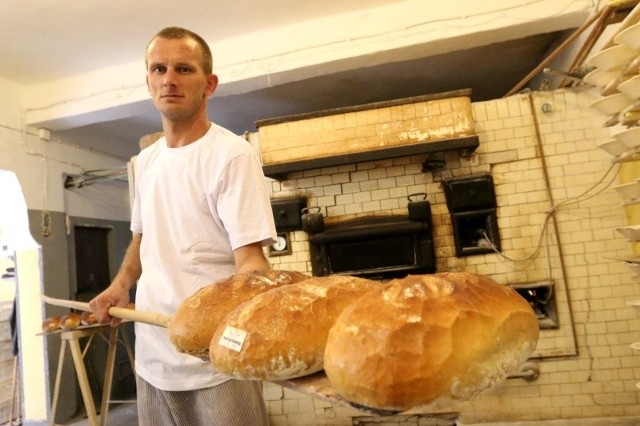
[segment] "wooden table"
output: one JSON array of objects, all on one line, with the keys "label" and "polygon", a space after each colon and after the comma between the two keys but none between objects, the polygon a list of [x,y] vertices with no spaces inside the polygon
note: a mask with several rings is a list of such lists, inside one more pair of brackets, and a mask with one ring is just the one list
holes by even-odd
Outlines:
[{"label": "wooden table", "polygon": [[[123,344],[127,351],[132,368],[134,364],[133,353],[125,332],[122,332],[122,340],[118,339],[119,327],[112,327],[108,325],[98,325],[94,326],[87,326],[71,330],[60,330],[48,334],[59,334],[61,339],[61,345],[49,422],[50,426],[54,425],[56,412],[59,396],[63,364],[66,352],[66,345],[69,345],[74,364],[88,419],[90,426],[102,426],[107,425],[108,407],[111,402],[110,398],[117,343]],[[102,396],[99,420],[93,398],[84,362],[84,357],[91,345],[95,336],[104,337],[108,342],[108,347]],[[79,338],[90,337],[83,350],[80,348]]]}]

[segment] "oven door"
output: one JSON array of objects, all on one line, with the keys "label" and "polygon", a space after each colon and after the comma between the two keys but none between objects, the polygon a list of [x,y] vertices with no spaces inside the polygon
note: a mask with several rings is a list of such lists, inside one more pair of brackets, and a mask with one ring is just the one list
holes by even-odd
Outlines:
[{"label": "oven door", "polygon": [[406,275],[410,273],[435,273],[435,257],[432,238],[432,230],[429,221],[414,221],[404,217],[391,216],[363,218],[345,222],[326,228],[323,232],[309,236],[313,276],[324,276],[336,274],[377,278],[391,278]]}]

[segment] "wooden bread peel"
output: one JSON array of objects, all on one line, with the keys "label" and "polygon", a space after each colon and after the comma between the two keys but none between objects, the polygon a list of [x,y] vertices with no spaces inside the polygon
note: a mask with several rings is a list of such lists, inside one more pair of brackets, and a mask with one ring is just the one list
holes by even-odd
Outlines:
[{"label": "wooden bread peel", "polygon": [[[165,314],[141,311],[127,308],[115,307],[111,307],[108,312],[110,316],[117,318],[134,321],[165,328],[168,328],[172,317]],[[56,306],[65,307],[78,310],[91,312],[92,311],[88,303],[84,302],[61,299],[53,298],[45,295],[41,295],[42,300],[46,303]]]},{"label": "wooden bread peel", "polygon": [[[212,375],[218,370],[233,375],[235,366],[226,370],[217,353],[221,346],[245,354],[245,336],[262,352],[245,363],[252,368],[268,363],[286,363],[287,351],[298,350],[289,341],[293,338],[304,343],[299,348],[309,347],[318,348],[312,361],[301,358],[301,362],[323,371],[286,380],[278,379],[295,376],[290,367],[285,374],[262,376],[263,380],[333,403],[373,415],[388,416],[404,412],[442,418],[456,413],[442,413],[454,402],[468,400],[505,379],[526,361],[535,349],[539,334],[538,318],[528,302],[513,289],[495,282],[489,277],[467,272],[448,272],[436,274],[415,275],[393,281],[383,286],[374,286],[337,314],[337,319],[330,324],[324,323],[312,339],[306,339],[310,327],[293,328],[286,325],[273,327],[275,322],[264,316],[241,324],[234,322],[236,313],[245,317],[243,307],[262,304],[288,320],[301,318],[288,306],[295,298],[277,297],[294,294],[290,289],[299,290],[314,278],[303,279],[298,285],[282,286],[262,293],[239,305],[233,301],[234,291],[224,293],[206,303],[199,297],[196,304],[181,304],[186,312],[200,312],[199,316],[191,316],[181,323],[178,309],[171,315],[150,313],[121,308],[109,308],[109,314],[114,317],[141,322],[170,329],[179,324],[188,328],[198,324],[206,337],[202,343],[210,346],[209,355],[213,364]],[[219,322],[207,323],[208,313],[219,299],[227,304],[233,311]],[[83,310],[91,309],[87,303],[57,300],[42,296],[46,302]],[[314,292],[328,300],[329,290],[345,277],[330,280]],[[286,330],[277,336],[267,334],[263,336],[249,326],[268,324],[267,329]],[[538,370],[533,368],[534,376],[521,374],[511,376],[534,380]],[[296,299],[303,301],[307,307],[311,298],[298,295]],[[331,312],[325,307],[315,312],[325,316]],[[236,376],[241,379],[252,378],[250,373]],[[194,306],[204,306],[205,312],[195,310]],[[220,333],[229,329],[233,331],[226,337]],[[325,345],[320,340],[328,329]],[[183,346],[175,345],[175,351],[183,351]],[[215,327],[212,338],[205,335]],[[310,314],[303,319],[310,321],[315,318]],[[409,364],[405,353],[412,353]],[[196,357],[205,351],[191,352]],[[275,305],[281,300],[287,301],[284,305]],[[421,346],[424,341],[436,343]]]},{"label": "wooden bread peel", "polygon": [[[323,370],[311,375],[293,379],[271,382],[283,387],[344,407],[350,408],[369,415],[386,416],[400,413],[396,411],[380,410],[355,404],[345,399],[334,390]],[[164,314],[117,307],[110,307],[108,313],[113,317],[147,324],[165,328],[169,328],[172,316]],[[45,295],[41,295],[43,302],[51,305],[84,311],[92,311],[88,303],[84,302],[53,298]],[[426,415],[436,418],[451,418],[452,413],[430,413]]]}]

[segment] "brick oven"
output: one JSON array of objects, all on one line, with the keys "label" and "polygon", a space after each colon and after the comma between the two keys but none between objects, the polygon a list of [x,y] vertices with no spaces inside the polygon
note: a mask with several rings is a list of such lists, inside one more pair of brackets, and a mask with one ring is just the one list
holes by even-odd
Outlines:
[{"label": "brick oven", "polygon": [[[448,151],[455,151],[468,155],[478,147],[478,138],[474,135],[469,94],[467,90],[321,112],[308,115],[267,120],[258,123],[265,175],[285,181],[289,173],[327,167],[346,166],[357,163]],[[362,215],[330,217],[326,229],[307,230],[313,275],[346,274],[384,279],[411,273],[432,273],[436,271],[430,203],[423,192],[424,199],[420,201],[409,199],[406,212],[376,211]],[[288,211],[281,200],[275,199],[275,203]],[[277,225],[280,214],[274,209]],[[461,228],[471,222],[460,221]],[[425,162],[424,167],[433,167]]]},{"label": "brick oven", "polygon": [[[257,123],[264,173],[273,180],[273,201],[277,203],[292,199],[300,206],[314,206],[323,219],[323,231],[307,232],[300,221],[298,226],[277,229],[287,249],[272,252],[272,262],[286,268],[306,271],[315,275],[346,274],[385,279],[410,273],[427,273],[457,270],[469,270],[491,276],[499,282],[513,287],[530,302],[539,316],[540,325],[548,334],[541,340],[536,356],[542,357],[576,353],[569,311],[562,304],[566,302],[562,289],[550,276],[547,260],[533,260],[515,273],[508,271],[510,262],[498,255],[501,251],[523,241],[523,231],[511,215],[513,206],[502,203],[507,174],[495,173],[500,165],[478,163],[480,140],[477,134],[469,89],[265,120]],[[428,219],[409,220],[412,199],[428,206]],[[537,183],[537,198],[549,197],[545,188]],[[527,172],[543,178],[541,163]],[[531,237],[527,242],[534,251],[536,242]]]},{"label": "brick oven", "polygon": [[[304,205],[315,208],[322,213],[325,229],[376,217],[408,217],[408,196],[416,194],[429,203],[435,271],[470,271],[490,276],[502,284],[511,286],[528,299],[538,314],[542,335],[532,360],[541,363],[539,382],[554,381],[541,366],[571,363],[579,356],[575,326],[567,287],[566,262],[574,262],[558,243],[559,238],[570,239],[569,228],[560,228],[546,216],[554,203],[553,191],[563,188],[545,174],[545,137],[559,128],[561,124],[547,125],[550,120],[563,120],[562,116],[542,116],[534,102],[551,102],[528,95],[519,95],[502,100],[471,104],[468,90],[417,98],[402,99],[388,104],[373,104],[257,122],[265,173],[270,179],[273,200],[292,198],[304,199]],[[299,270],[312,273],[314,268],[313,233],[306,232],[301,225],[280,232],[287,250],[270,252],[270,262],[277,268]],[[538,391],[538,386],[522,380],[509,380],[504,391],[504,398],[516,388],[519,395]],[[472,222],[477,231],[462,234],[463,245],[456,247],[456,220]],[[503,419],[484,412],[483,399],[466,407],[478,410],[478,419]],[[464,204],[478,193],[478,188],[485,188],[490,197],[477,200],[477,204]],[[449,112],[437,119],[419,116],[426,111]],[[446,128],[431,131],[417,127],[426,122]],[[528,402],[520,418],[530,418],[532,403]],[[540,230],[547,221],[548,231],[541,241]],[[457,202],[455,193],[464,194],[462,206]],[[337,138],[344,137],[340,143],[330,143],[328,138]],[[570,274],[579,275],[585,272],[574,267]],[[293,150],[295,144],[307,145],[303,150]],[[576,105],[576,99],[570,98],[565,105]],[[514,412],[520,409],[507,407],[501,410]],[[456,188],[452,199],[450,187]]]}]

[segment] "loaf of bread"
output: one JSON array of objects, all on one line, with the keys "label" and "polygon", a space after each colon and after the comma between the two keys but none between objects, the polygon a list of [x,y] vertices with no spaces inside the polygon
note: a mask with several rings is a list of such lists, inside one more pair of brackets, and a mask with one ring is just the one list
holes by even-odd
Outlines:
[{"label": "loaf of bread", "polygon": [[265,291],[278,287],[307,279],[308,275],[295,271],[268,270],[268,271],[237,274],[204,287],[182,302],[173,316],[169,329],[170,340],[178,351],[208,360],[208,354],[211,338],[216,328],[229,312],[243,302]]},{"label": "loaf of bread", "polygon": [[433,275],[412,276],[392,281],[380,288],[367,294],[342,312],[329,332],[324,358],[324,369],[335,390],[345,398],[355,404],[381,410],[404,411],[415,407],[434,408],[455,400],[467,400],[504,379],[519,368],[535,349],[539,332],[536,316],[527,301],[511,288],[497,283],[490,278],[470,273],[442,273]]},{"label": "loaf of bread", "polygon": [[53,316],[45,319],[42,324],[42,330],[45,332],[50,332],[58,330],[60,327],[60,320],[61,320],[60,316]]},{"label": "loaf of bread", "polygon": [[230,313],[216,330],[212,338],[209,354],[212,365],[219,371],[239,379],[283,380],[307,375],[322,370],[324,349],[329,329],[341,311],[350,303],[382,284],[361,278],[341,276],[313,278],[287,286],[280,287],[261,294],[244,303]]},{"label": "loaf of bread", "polygon": [[81,315],[75,312],[71,312],[61,317],[60,326],[63,329],[68,330],[77,328],[81,323]]}]

